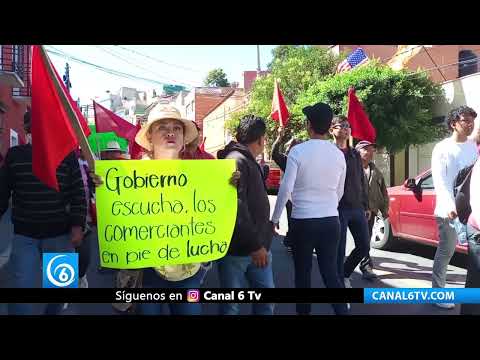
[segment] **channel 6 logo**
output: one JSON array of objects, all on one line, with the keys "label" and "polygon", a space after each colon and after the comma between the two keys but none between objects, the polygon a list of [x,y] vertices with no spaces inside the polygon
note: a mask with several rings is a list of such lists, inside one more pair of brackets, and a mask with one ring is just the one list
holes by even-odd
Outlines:
[{"label": "channel 6 logo", "polygon": [[43,288],[78,288],[78,253],[43,253]]},{"label": "channel 6 logo", "polygon": [[200,294],[199,290],[188,290],[187,293],[187,302],[191,302],[191,303],[195,302],[199,302],[200,300]]}]

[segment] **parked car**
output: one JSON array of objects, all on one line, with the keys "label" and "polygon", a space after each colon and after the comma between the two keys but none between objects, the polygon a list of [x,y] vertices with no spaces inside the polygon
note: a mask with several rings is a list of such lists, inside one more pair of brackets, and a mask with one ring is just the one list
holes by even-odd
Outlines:
[{"label": "parked car", "polygon": [[[418,242],[436,247],[438,242],[438,229],[434,214],[436,199],[431,170],[427,170],[415,178],[406,180],[404,184],[400,186],[391,187],[387,189],[390,201],[388,220],[377,215],[372,234],[371,247],[378,249],[387,250],[392,248],[399,238],[410,241]],[[457,245],[456,252],[467,253],[467,246]]]}]

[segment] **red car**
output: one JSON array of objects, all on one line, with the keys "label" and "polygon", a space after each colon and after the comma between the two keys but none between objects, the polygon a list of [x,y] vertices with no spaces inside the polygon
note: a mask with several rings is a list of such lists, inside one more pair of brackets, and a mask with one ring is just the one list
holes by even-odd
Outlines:
[{"label": "red car", "polygon": [[[390,249],[398,238],[422,243],[433,246],[437,246],[438,240],[438,229],[434,214],[436,200],[432,177],[430,169],[415,178],[406,180],[404,184],[400,186],[392,187],[387,189],[390,199],[389,214],[389,218],[385,220],[377,216],[374,226],[371,242],[371,247],[378,249],[386,250]],[[467,246],[456,245],[456,252],[467,253]]]},{"label": "red car", "polygon": [[281,170],[278,168],[270,167],[268,176],[266,180],[267,190],[269,194],[277,194],[280,184],[281,174]]}]

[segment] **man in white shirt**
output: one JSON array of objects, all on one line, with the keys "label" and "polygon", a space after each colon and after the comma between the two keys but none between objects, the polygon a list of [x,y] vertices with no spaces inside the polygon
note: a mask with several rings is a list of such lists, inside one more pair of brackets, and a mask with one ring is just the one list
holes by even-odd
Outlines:
[{"label": "man in white shirt", "polygon": [[[338,204],[343,195],[346,170],[346,165],[344,157],[340,150],[329,140],[329,129],[334,115],[328,104],[318,103],[303,109],[310,140],[292,148],[288,155],[285,174],[278,193],[277,200],[271,222],[278,228],[279,219],[287,201],[290,197],[293,205],[290,233],[292,238],[292,249],[295,267],[295,288],[311,288],[311,281],[312,253],[315,248],[319,268],[324,282],[327,288],[343,288],[337,269],[337,251],[340,238],[340,225],[338,215]],[[346,304],[332,304],[336,314],[343,315],[350,313]],[[297,314],[308,315],[311,310],[311,304],[297,304]]]},{"label": "man in white shirt", "polygon": [[[457,217],[455,202],[453,193],[454,181],[460,170],[473,164],[478,156],[476,142],[467,138],[472,134],[474,127],[474,121],[477,115],[474,110],[466,106],[462,106],[449,112],[447,119],[448,128],[453,130],[452,135],[436,144],[432,153],[432,175],[436,196],[436,205],[434,213],[439,228],[439,241],[434,261],[432,273],[432,288],[445,288],[447,267],[454,253],[457,242],[457,235],[455,231],[454,222]],[[436,305],[446,309],[454,309],[454,304],[443,303]]]}]

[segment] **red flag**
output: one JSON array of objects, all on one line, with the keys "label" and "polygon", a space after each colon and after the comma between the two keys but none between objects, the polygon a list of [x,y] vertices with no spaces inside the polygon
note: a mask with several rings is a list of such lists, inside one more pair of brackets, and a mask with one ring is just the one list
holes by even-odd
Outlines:
[{"label": "red flag", "polygon": [[93,100],[94,107],[96,130],[98,132],[115,132],[117,136],[127,139],[130,143],[135,142],[134,139],[137,132],[137,127],[94,101]]},{"label": "red flag", "polygon": [[80,121],[80,124],[85,135],[87,138],[91,133],[89,126],[88,128],[88,123],[81,112],[76,101],[74,101],[62,80],[54,67],[52,66],[53,69],[57,78],[57,82],[59,83],[62,88],[67,98],[69,103],[75,112],[77,116]]},{"label": "red flag", "polygon": [[376,136],[376,131],[369,119],[368,116],[364,110],[362,103],[358,99],[355,94],[354,88],[350,88],[348,91],[349,102],[348,109],[348,120],[350,124],[352,137],[353,137],[359,140],[366,140],[371,142],[375,142]]},{"label": "red flag", "polygon": [[[134,140],[135,136],[134,136],[132,141],[129,142],[129,148],[130,158],[133,159],[141,159],[142,155],[145,153],[146,149],[145,149],[141,146]],[[139,121],[136,126],[135,129],[136,133],[135,134],[141,129],[141,125]]]},{"label": "red flag", "polygon": [[289,116],[288,110],[281,91],[276,80],[275,81],[275,86],[273,95],[271,116],[274,121],[279,122],[282,127],[286,126],[288,122]]},{"label": "red flag", "polygon": [[78,146],[78,142],[71,124],[69,120],[67,111],[58,91],[62,91],[59,83],[55,76],[54,72],[51,71],[53,67],[43,49],[36,45],[32,50],[32,99],[31,114],[32,122],[31,126],[32,138],[32,166],[34,175],[49,187],[59,190],[56,174],[56,170],[60,164],[70,152],[74,151]]}]

